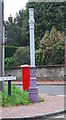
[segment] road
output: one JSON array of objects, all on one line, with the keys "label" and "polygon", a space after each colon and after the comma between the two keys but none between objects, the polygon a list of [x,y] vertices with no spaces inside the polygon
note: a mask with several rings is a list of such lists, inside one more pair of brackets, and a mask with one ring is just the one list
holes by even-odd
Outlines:
[{"label": "road", "polygon": [[[43,94],[54,95],[62,95],[60,96],[66,95],[65,93],[66,89],[66,84],[65,86],[63,85],[38,85],[38,90],[39,94]],[[18,87],[22,87],[20,84]]]},{"label": "road", "polygon": [[38,88],[39,93],[42,94],[57,95],[64,95],[65,93],[66,86],[62,85],[39,85]]}]

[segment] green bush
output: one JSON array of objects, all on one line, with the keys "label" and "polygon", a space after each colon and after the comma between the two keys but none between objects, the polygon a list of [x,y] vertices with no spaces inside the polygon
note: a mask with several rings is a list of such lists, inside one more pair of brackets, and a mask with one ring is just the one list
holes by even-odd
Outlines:
[{"label": "green bush", "polygon": [[18,47],[14,46],[5,46],[5,58],[11,57],[15,54],[15,50],[16,51]]},{"label": "green bush", "polygon": [[18,88],[14,85],[12,85],[12,89],[11,96],[8,95],[8,88],[6,84],[5,87],[5,88],[3,93],[0,92],[0,95],[2,95],[2,101],[0,103],[0,107],[1,105],[4,106],[14,106],[22,104],[22,105],[26,105],[32,102],[30,100],[29,97],[28,92],[27,91],[23,91],[19,88]]},{"label": "green bush", "polygon": [[24,64],[29,64],[30,62],[29,47],[28,46],[26,47],[19,47],[16,51],[13,57],[14,57],[15,61],[15,65],[16,67],[21,65]]},{"label": "green bush", "polygon": [[64,64],[64,49],[59,48],[57,51],[56,49],[53,51],[46,51],[45,56],[44,64],[48,64],[52,65],[53,63],[53,65],[58,64]]},{"label": "green bush", "polygon": [[14,57],[9,57],[11,58],[5,58],[5,68],[11,68],[15,67],[15,61]]}]

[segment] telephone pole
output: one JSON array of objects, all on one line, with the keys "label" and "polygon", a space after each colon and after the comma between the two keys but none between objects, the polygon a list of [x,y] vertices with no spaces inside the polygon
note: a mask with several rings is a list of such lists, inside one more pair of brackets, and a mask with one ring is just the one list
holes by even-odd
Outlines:
[{"label": "telephone pole", "polygon": [[0,90],[4,91],[4,0],[0,0],[0,77],[3,77],[3,81],[1,82],[0,80]]},{"label": "telephone pole", "polygon": [[[1,76],[1,70],[2,66],[1,62],[2,64],[2,58],[1,60],[2,56],[2,53],[1,55],[2,51],[2,1],[0,1],[0,78]],[[0,80],[0,92],[2,87],[2,82]]]}]

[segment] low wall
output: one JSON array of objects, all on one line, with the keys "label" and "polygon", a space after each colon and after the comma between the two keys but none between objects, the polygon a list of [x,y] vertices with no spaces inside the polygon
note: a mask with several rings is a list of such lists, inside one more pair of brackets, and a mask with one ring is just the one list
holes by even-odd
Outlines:
[{"label": "low wall", "polygon": [[[57,65],[53,65],[51,66],[45,66],[36,68],[36,76],[37,80],[64,80],[64,67],[61,65],[59,65],[55,66]],[[12,69],[6,69],[5,72],[5,76],[12,75],[16,76],[17,78],[17,80],[21,80],[22,79],[22,75],[21,70],[20,68],[14,68]]]}]

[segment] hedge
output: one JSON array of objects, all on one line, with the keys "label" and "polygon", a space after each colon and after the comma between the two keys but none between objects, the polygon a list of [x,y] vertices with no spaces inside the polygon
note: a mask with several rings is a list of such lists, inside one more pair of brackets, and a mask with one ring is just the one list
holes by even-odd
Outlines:
[{"label": "hedge", "polygon": [[18,47],[14,46],[5,46],[5,58],[12,57],[15,53]]}]

